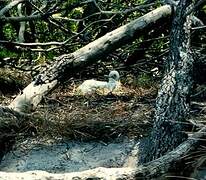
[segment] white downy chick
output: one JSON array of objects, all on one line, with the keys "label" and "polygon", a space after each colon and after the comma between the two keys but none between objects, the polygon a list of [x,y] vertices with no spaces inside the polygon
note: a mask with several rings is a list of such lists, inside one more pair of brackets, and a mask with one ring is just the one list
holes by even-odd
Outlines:
[{"label": "white downy chick", "polygon": [[108,76],[109,79],[108,82],[104,81],[98,81],[93,79],[89,80],[85,80],[77,89],[78,92],[82,94],[91,94],[96,91],[98,90],[102,90],[106,89],[110,91],[108,92],[111,92],[116,88],[120,77],[118,72],[114,70],[110,72]]}]

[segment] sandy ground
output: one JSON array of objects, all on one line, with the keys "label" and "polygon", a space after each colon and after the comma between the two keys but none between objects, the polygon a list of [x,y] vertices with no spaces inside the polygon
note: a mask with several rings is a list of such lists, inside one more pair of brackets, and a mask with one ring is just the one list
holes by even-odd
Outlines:
[{"label": "sandy ground", "polygon": [[53,173],[72,172],[80,171],[94,168],[99,167],[121,167],[124,163],[134,146],[137,142],[134,140],[125,139],[114,142],[107,143],[99,142],[88,142],[70,141],[54,143],[54,142],[45,141],[41,143],[37,142],[36,140],[28,139],[14,146],[17,148],[11,151],[3,157],[0,167],[0,170],[6,172],[22,172],[36,170],[42,170]]}]

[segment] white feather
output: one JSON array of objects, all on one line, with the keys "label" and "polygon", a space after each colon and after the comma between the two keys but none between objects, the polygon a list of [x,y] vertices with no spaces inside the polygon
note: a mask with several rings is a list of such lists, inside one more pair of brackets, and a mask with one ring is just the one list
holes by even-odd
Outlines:
[{"label": "white feather", "polygon": [[119,73],[116,71],[111,71],[109,74],[109,80],[108,82],[104,81],[98,81],[93,79],[84,81],[77,89],[81,94],[90,94],[98,90],[101,90],[106,89],[110,91],[108,92],[112,92],[116,87],[118,83],[119,77]]}]

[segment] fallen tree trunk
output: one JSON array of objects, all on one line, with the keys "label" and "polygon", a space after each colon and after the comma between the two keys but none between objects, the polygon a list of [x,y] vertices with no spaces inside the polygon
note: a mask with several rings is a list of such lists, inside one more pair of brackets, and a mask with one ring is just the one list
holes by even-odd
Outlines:
[{"label": "fallen tree trunk", "polygon": [[199,144],[199,139],[203,139],[206,135],[206,126],[198,132],[192,135],[188,140],[184,142],[180,145],[174,150],[159,158],[144,165],[142,165],[136,168],[107,168],[99,167],[94,169],[78,172],[59,174],[50,173],[43,171],[33,171],[21,173],[1,172],[0,173],[1,180],[26,179],[34,180],[41,179],[65,180],[76,179],[80,180],[93,179],[150,179],[155,178],[164,174],[172,167],[174,162],[178,162],[182,160],[183,157],[196,148]]},{"label": "fallen tree trunk", "polygon": [[140,33],[147,28],[150,28],[158,22],[163,20],[163,21],[171,15],[171,8],[169,5],[165,5],[125,25],[115,30],[96,40],[82,48],[70,54],[66,54],[61,56],[57,58],[55,63],[50,67],[46,69],[30,84],[23,90],[22,94],[18,95],[14,100],[9,106],[11,108],[16,111],[20,112],[29,113],[37,107],[41,100],[43,96],[50,92],[54,88],[65,79],[68,79],[69,74],[78,68],[84,67],[96,61],[105,56],[109,53],[125,44],[134,40],[138,35]]},{"label": "fallen tree trunk", "polygon": [[[106,56],[106,54],[126,43],[132,41],[140,32],[146,28],[151,27],[159,21],[163,20],[171,15],[171,6],[163,6],[127,24],[111,32],[82,48],[71,54],[63,55],[57,58],[56,62],[50,67],[43,72],[31,83],[24,89],[22,93],[17,96],[11,104],[7,107],[0,107],[0,142],[1,148],[5,141],[6,142],[12,140],[19,131],[26,121],[28,122],[28,119],[25,113],[29,113],[33,110],[35,110],[37,106],[40,102],[43,96],[47,94],[66,78],[67,80],[69,71],[73,71],[73,68],[82,67],[94,62],[101,57]],[[2,147],[1,149],[3,152],[4,150]],[[19,4],[22,1],[18,1]],[[20,114],[23,113],[24,115]]]},{"label": "fallen tree trunk", "polygon": [[[171,12],[171,7],[167,5],[155,10],[138,19],[107,34],[101,38],[93,42],[71,54],[63,55],[57,58],[57,60],[55,64],[44,71],[29,85],[23,90],[22,94],[18,95],[14,101],[9,106],[12,111],[10,119],[17,116],[12,112],[29,113],[37,107],[43,97],[64,80],[73,68],[82,67],[88,65],[101,57],[103,57],[110,52],[119,47],[131,41],[143,30],[148,27],[150,27],[159,21],[170,16]],[[82,172],[59,174],[42,173],[38,171],[25,173],[10,173],[0,172],[0,176],[4,179],[16,179],[20,178],[29,179],[100,179],[130,179],[141,178],[150,179],[165,173],[170,168],[172,163],[178,160],[189,151],[195,148],[199,141],[195,138],[202,138],[206,131],[204,128],[202,132],[195,134],[193,139],[189,139],[181,144],[178,148],[157,159],[137,168],[98,168]],[[18,123],[21,118],[18,118],[13,120]],[[10,110],[6,108],[4,113]]]}]

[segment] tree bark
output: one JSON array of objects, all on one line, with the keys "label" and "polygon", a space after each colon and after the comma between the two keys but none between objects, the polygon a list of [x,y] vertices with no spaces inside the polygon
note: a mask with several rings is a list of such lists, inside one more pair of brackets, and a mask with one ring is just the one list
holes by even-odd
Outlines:
[{"label": "tree bark", "polygon": [[168,152],[172,150],[185,140],[187,136],[183,131],[183,125],[181,122],[187,117],[189,110],[189,101],[190,92],[192,85],[192,81],[193,57],[191,56],[190,45],[190,35],[191,19],[190,15],[185,17],[185,13],[190,7],[193,1],[189,0],[182,0],[178,5],[175,13],[170,36],[170,54],[168,59],[166,71],[156,100],[156,109],[154,121],[154,125],[153,130],[150,137],[148,141],[144,142],[142,153],[147,153],[140,158],[140,162],[148,162],[152,160],[160,157]]},{"label": "tree bark", "polygon": [[161,157],[157,159],[147,163],[143,167],[143,165],[133,168],[128,167],[122,168],[108,168],[100,167],[93,169],[80,172],[76,172],[60,174],[49,173],[44,171],[34,171],[19,173],[4,172],[0,172],[0,177],[4,180],[9,180],[18,179],[27,180],[27,179],[34,180],[42,179],[65,180],[70,180],[76,179],[80,180],[93,179],[116,179],[120,180],[139,179],[154,179],[166,173],[172,167],[173,167],[175,162],[181,161],[183,157],[189,153],[189,152],[194,150],[199,144],[199,139],[203,139],[206,135],[206,126],[200,130],[200,131],[196,133],[186,141],[172,151]]},{"label": "tree bark", "polygon": [[14,100],[9,106],[11,108],[16,111],[20,112],[24,112],[28,113],[35,109],[41,100],[43,96],[50,92],[54,88],[63,81],[68,78],[70,73],[76,71],[80,68],[84,67],[96,61],[105,56],[109,53],[125,44],[134,40],[141,32],[147,28],[150,28],[158,22],[163,21],[171,15],[171,8],[169,5],[165,5],[121,27],[115,30],[96,40],[82,48],[78,50],[73,53],[63,55],[57,58],[55,63],[50,67],[43,72],[30,84],[23,90],[22,94],[18,95]]},{"label": "tree bark", "polygon": [[[168,67],[159,92],[156,104],[156,110],[154,130],[151,135],[151,139],[153,143],[152,147],[143,152],[148,152],[148,161],[160,157],[160,158],[147,163],[136,168],[97,168],[89,171],[61,174],[63,175],[38,172],[29,172],[25,174],[21,173],[8,173],[0,172],[0,176],[7,180],[20,178],[31,179],[46,179],[50,178],[55,179],[122,179],[130,179],[141,178],[150,179],[158,176],[164,173],[170,168],[174,161],[177,161],[190,150],[194,149],[199,142],[197,138],[203,137],[206,131],[205,128],[199,133],[195,134],[193,139],[189,139],[174,150],[173,149],[185,139],[182,133],[182,126],[179,122],[187,116],[189,104],[188,97],[190,88],[192,83],[190,75],[192,68],[193,60],[189,53],[189,35],[190,17],[182,18],[182,8],[188,7],[189,1],[183,0],[178,7],[176,17],[173,24],[173,29],[171,33],[171,53],[168,62]],[[69,73],[75,68],[80,68],[86,66],[120,46],[133,40],[144,28],[149,27],[161,19],[171,15],[171,6],[163,6],[130,23],[115,30],[71,54],[68,54],[58,57],[56,63],[43,72],[29,85],[23,90],[22,94],[18,95],[14,101],[10,104],[9,108],[0,108],[5,116],[9,111],[9,122],[13,122],[18,125],[22,120],[22,118],[16,118],[22,112],[30,112],[36,108],[43,96],[50,92],[54,88],[66,78]],[[0,125],[5,123],[3,118]],[[169,154],[163,155],[170,150]],[[152,156],[149,155],[152,151]]]}]

